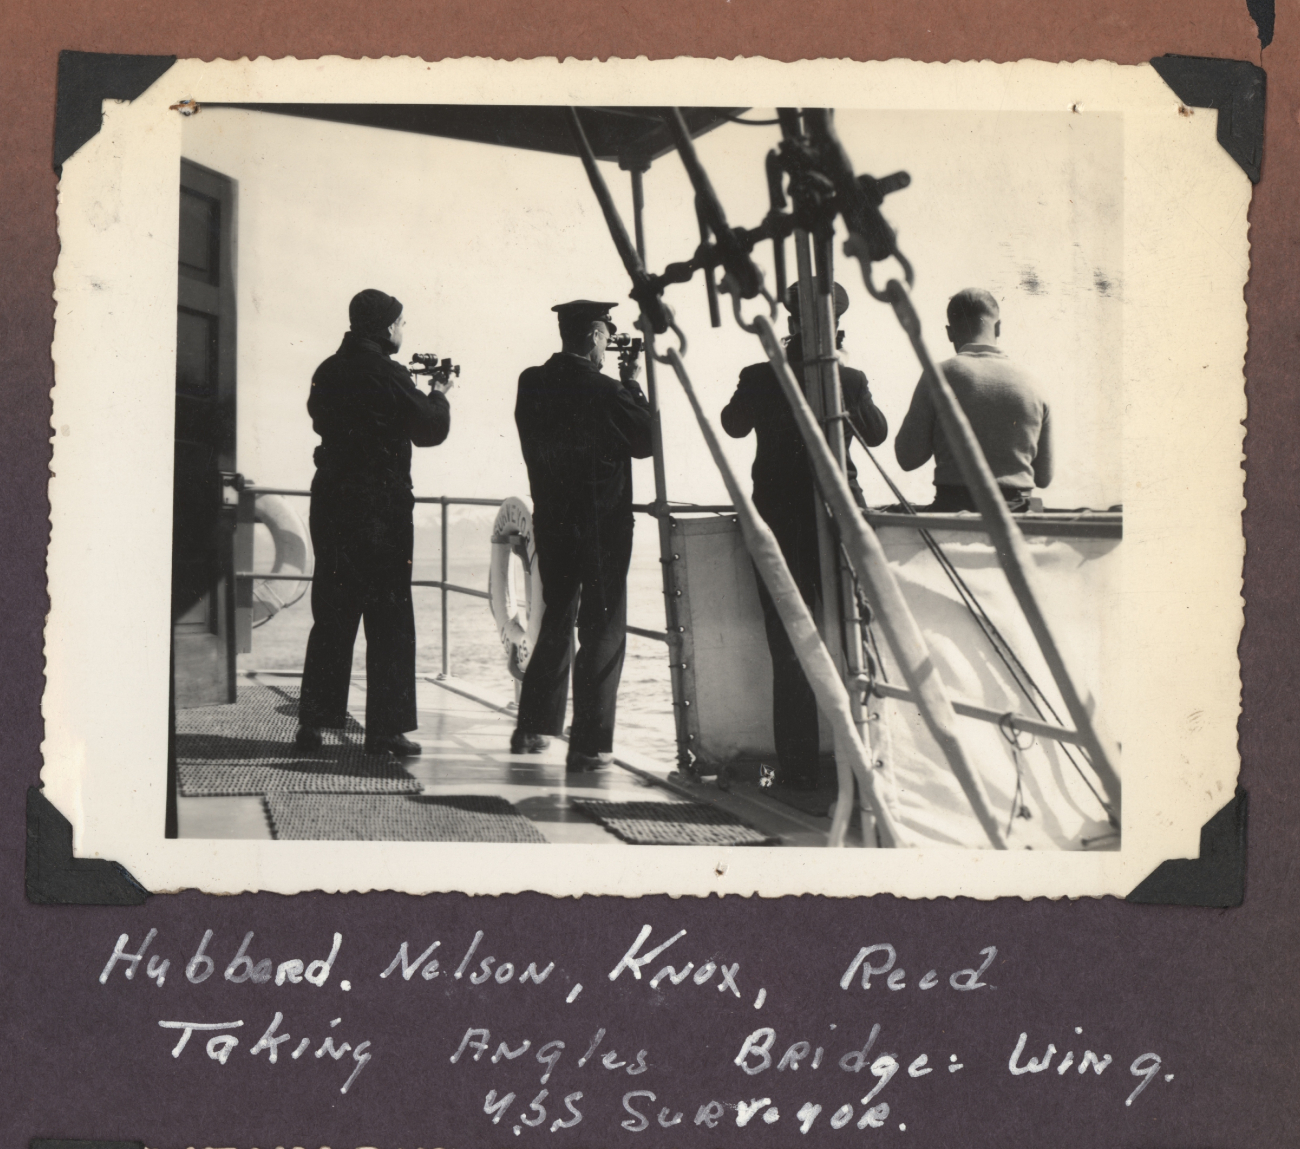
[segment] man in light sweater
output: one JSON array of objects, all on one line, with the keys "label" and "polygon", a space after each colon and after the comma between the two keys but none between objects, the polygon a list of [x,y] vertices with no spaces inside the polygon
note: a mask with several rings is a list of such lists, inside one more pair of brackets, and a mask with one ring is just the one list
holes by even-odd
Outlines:
[{"label": "man in light sweater", "polygon": [[[1053,463],[1049,410],[1028,374],[1013,364],[996,344],[1000,334],[999,306],[993,296],[983,289],[969,288],[954,295],[948,303],[946,333],[958,354],[940,365],[968,419],[1011,512],[1027,511],[1033,488],[1051,484]],[[976,507],[941,427],[929,383],[921,379],[895,441],[895,456],[904,471],[915,470],[934,457],[935,501],[923,510],[935,512],[974,511]]]}]

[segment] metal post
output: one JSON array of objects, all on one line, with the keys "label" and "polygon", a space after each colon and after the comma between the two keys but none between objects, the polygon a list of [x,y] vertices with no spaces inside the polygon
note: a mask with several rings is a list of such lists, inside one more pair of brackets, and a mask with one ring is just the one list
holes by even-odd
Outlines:
[{"label": "metal post", "polygon": [[[794,233],[798,273],[804,392],[816,418],[824,429],[826,416],[820,365],[820,320],[816,303],[816,290],[811,255],[810,237],[807,231],[798,228]],[[814,498],[817,529],[822,605],[820,630],[824,641],[843,677],[845,672],[843,632],[839,599],[838,548],[829,517],[821,497]]]},{"label": "metal post", "polygon": [[250,653],[252,649],[253,609],[253,590],[254,580],[250,577],[240,577],[237,572],[253,571],[254,567],[254,530],[256,518],[256,493],[241,486],[238,490],[235,529],[232,550],[232,576],[234,583],[234,611],[233,628],[236,653]]},{"label": "metal post", "polygon": [[643,217],[644,203],[643,175],[646,168],[633,165],[629,168],[631,179],[631,184],[633,199],[633,214],[636,251],[643,265],[645,261],[645,252],[646,248]]},{"label": "metal post", "polygon": [[[815,237],[816,272],[817,276],[818,360],[821,371],[823,425],[837,468],[847,475],[847,450],[841,380],[835,342],[836,322],[833,293],[834,284],[832,234],[828,231]],[[862,628],[858,613],[855,581],[841,547],[835,546],[835,552],[846,664],[848,676],[855,677],[862,672]],[[869,746],[866,718],[860,696],[856,691],[853,695],[855,716],[865,745]]]},{"label": "metal post", "polygon": [[[721,326],[721,321],[717,288],[712,267],[702,268],[704,279],[711,326],[716,329]],[[695,202],[701,245],[709,243],[709,227],[702,201],[697,194]]]},{"label": "metal post", "polygon": [[[800,318],[803,334],[804,390],[840,472],[846,474],[846,450],[841,422],[843,403],[835,344],[836,323],[833,294],[833,274],[829,236],[816,236],[816,268],[813,264],[813,237],[802,229],[795,232],[799,279]],[[861,633],[854,582],[824,501],[818,496],[816,504],[822,598],[822,635],[845,681],[851,684],[862,672]],[[860,690],[850,689],[850,708],[869,764],[873,758],[870,734]],[[874,845],[874,829],[864,795],[859,795],[863,803],[863,838],[866,845]]]},{"label": "metal post", "polygon": [[441,540],[440,549],[441,571],[441,672],[439,677],[445,679],[450,676],[448,605],[448,592],[447,585],[449,578],[448,551],[448,499],[445,495],[440,498],[441,516]]},{"label": "metal post", "polygon": [[[657,389],[656,366],[654,355],[654,331],[648,323],[642,328],[645,341],[646,393],[652,413],[652,454],[656,513],[670,670],[670,680],[679,769],[688,770],[691,764],[690,739],[684,680],[683,630],[680,620],[676,565],[680,561],[672,548],[672,524],[667,511],[665,460]],[[631,167],[631,178],[635,235],[638,256],[644,265],[646,251],[643,214],[644,210],[643,168]]]}]

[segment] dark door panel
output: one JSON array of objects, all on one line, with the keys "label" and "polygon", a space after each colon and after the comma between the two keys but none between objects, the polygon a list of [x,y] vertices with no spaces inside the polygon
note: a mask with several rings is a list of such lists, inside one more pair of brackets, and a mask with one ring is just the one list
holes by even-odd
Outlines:
[{"label": "dark door panel", "polygon": [[223,506],[222,474],[235,469],[236,332],[235,239],[236,184],[229,177],[182,159],[179,233],[172,595],[174,696],[176,708],[234,702],[235,698],[235,650],[232,625],[233,587],[230,564],[233,512]]}]

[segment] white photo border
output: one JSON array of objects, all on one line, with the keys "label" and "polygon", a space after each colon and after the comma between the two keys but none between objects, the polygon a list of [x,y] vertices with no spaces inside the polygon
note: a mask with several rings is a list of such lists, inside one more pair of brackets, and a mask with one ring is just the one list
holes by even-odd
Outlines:
[{"label": "white photo border", "polygon": [[[1238,773],[1239,641],[1242,624],[1244,372],[1250,181],[1217,142],[1213,112],[1189,114],[1151,67],[1092,62],[1065,64],[724,60],[623,61],[329,60],[179,61],[134,102],[105,101],[102,130],[63,165],[59,193],[51,516],[43,784],[46,794],[73,824],[75,856],[113,859],[151,891],[366,891],[639,895],[787,894],[999,897],[1126,895],[1164,859],[1198,856],[1200,827],[1232,797]],[[182,102],[319,102],[769,106],[1121,112],[1124,131],[1124,542],[1118,626],[1125,642],[1120,709],[1108,719],[1123,745],[1124,846],[1116,852],[995,852],[938,848],[865,851],[657,848],[651,865],[641,852],[598,847],[420,843],[270,842],[163,838],[166,798],[177,231]]]}]

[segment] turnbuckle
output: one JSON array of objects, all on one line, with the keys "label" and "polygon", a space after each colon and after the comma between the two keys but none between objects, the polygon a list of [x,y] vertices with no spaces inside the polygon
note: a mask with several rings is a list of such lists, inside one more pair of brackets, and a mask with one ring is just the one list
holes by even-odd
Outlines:
[{"label": "turnbuckle", "polygon": [[[858,259],[862,268],[863,279],[869,293],[879,302],[889,303],[893,302],[889,294],[889,284],[898,283],[896,279],[890,280],[883,291],[877,288],[873,280],[874,267],[867,240],[858,234],[853,234],[844,242],[843,249],[845,254]],[[893,245],[888,255],[893,257],[903,269],[906,285],[909,290],[914,286],[914,271],[910,261]]]},{"label": "turnbuckle", "polygon": [[[733,315],[739,327],[746,332],[757,335],[760,333],[755,321],[745,322],[741,312],[741,302],[742,294],[740,285],[728,270],[723,277],[718,289],[731,295]],[[779,313],[779,304],[760,276],[758,283],[758,291],[768,302],[770,319],[775,321]]]},{"label": "turnbuckle", "polygon": [[[652,320],[643,313],[637,324],[647,336],[647,346],[652,349],[653,359],[668,366],[672,363],[668,355],[660,353],[652,339],[653,325]],[[683,331],[677,323],[672,309],[665,303],[663,309],[668,328],[677,335],[679,343],[677,350],[678,356],[684,356],[687,349],[687,339]]]}]

